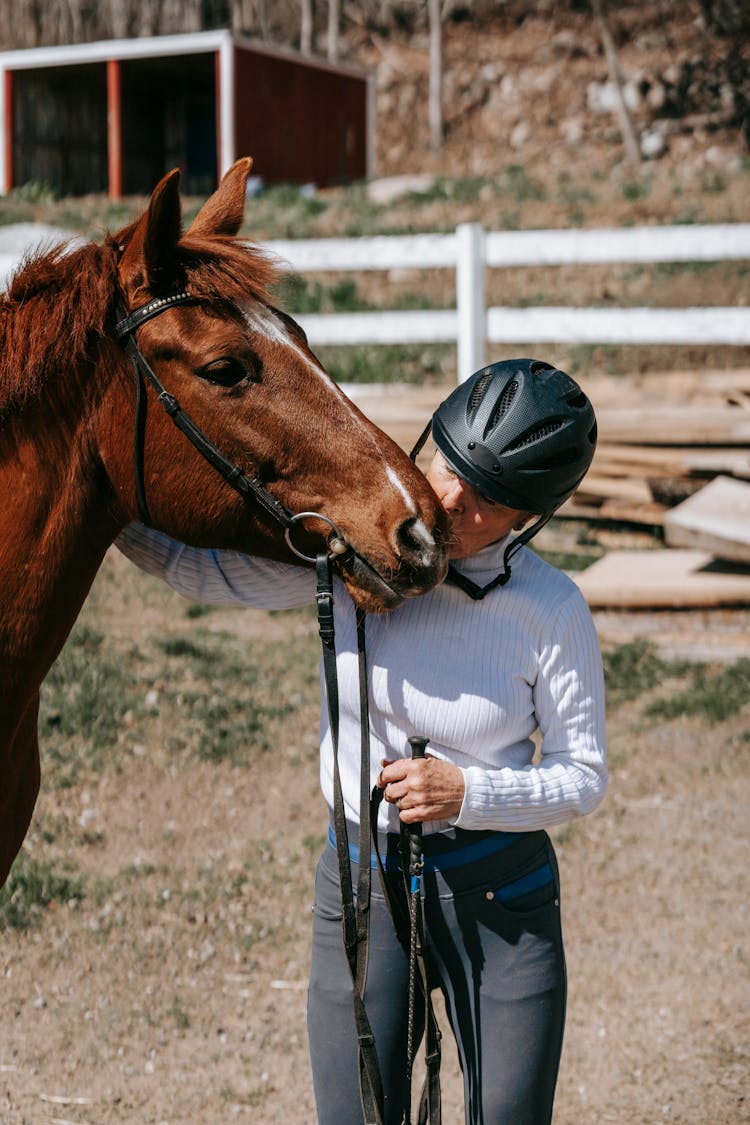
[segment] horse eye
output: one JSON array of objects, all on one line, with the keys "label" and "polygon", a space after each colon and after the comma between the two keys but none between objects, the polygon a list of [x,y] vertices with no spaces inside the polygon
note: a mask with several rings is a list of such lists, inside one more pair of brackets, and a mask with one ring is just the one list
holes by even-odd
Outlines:
[{"label": "horse eye", "polygon": [[248,376],[252,374],[244,363],[237,357],[227,356],[216,360],[198,369],[196,373],[199,377],[222,387],[233,387]]}]

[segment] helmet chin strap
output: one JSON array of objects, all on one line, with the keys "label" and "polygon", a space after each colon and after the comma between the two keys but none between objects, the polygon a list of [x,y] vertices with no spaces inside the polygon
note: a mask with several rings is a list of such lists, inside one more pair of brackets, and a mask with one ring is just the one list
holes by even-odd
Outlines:
[{"label": "helmet chin strap", "polygon": [[430,419],[418,439],[409,455],[411,460],[415,463],[419,453],[425,444],[430,434],[432,427],[432,419]]},{"label": "helmet chin strap", "polygon": [[459,587],[473,600],[477,601],[481,600],[492,590],[497,587],[506,585],[511,576],[510,560],[517,551],[531,540],[546,524],[551,518],[554,513],[550,512],[541,516],[529,527],[524,530],[506,546],[503,557],[503,570],[485,586],[479,586],[466,576],[459,573],[453,566],[449,565],[446,581]]}]

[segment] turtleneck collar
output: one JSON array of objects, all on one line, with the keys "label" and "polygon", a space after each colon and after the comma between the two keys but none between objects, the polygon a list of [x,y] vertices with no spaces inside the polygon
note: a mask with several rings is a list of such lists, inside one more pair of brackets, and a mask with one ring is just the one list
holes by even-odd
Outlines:
[{"label": "turtleneck collar", "polygon": [[483,548],[471,556],[461,557],[451,560],[453,567],[461,573],[473,576],[485,574],[490,578],[503,569],[503,557],[505,549],[513,537],[511,532],[502,539]]}]

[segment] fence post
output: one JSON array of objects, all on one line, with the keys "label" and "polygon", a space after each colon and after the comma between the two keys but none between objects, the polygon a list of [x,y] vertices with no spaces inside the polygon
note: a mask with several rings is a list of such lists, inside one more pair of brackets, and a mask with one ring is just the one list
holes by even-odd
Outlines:
[{"label": "fence post", "polygon": [[464,381],[484,364],[486,339],[485,270],[485,232],[482,226],[476,223],[461,223],[456,229],[457,256],[456,261],[457,341],[457,374],[459,382]]}]

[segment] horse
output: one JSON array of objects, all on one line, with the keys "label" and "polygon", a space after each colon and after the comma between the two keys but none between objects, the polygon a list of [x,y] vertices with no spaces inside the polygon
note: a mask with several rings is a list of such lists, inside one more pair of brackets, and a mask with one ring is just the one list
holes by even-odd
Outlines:
[{"label": "horse", "polygon": [[142,215],[120,233],[81,246],[59,245],[38,253],[23,263],[0,302],[0,582],[2,590],[0,706],[0,886],[5,882],[31,822],[41,778],[37,725],[40,686],[79,614],[105,553],[125,525],[138,518],[182,541],[297,563],[329,550],[354,602],[366,612],[386,610],[442,581],[447,569],[447,527],[444,514],[424,477],[403,451],[360,412],[323,369],[297,323],[272,304],[269,294],[280,268],[263,250],[240,238],[251,159],[238,160],[183,233],[178,169],[158,182]]}]

